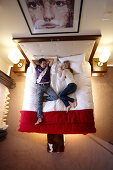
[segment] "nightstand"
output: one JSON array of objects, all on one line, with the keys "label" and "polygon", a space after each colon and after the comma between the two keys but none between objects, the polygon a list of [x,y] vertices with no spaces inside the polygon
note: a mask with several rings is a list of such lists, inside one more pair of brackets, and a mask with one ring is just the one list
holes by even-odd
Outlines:
[{"label": "nightstand", "polygon": [[14,65],[12,70],[13,72],[18,74],[19,75],[24,75],[25,71],[26,73],[27,67],[27,63],[25,59],[20,59],[19,63],[15,64]]},{"label": "nightstand", "polygon": [[93,71],[92,72],[92,76],[99,76],[100,77],[105,75],[103,74],[107,72],[107,61],[105,64],[104,62],[102,66],[98,66],[99,58],[93,58],[92,65]]}]

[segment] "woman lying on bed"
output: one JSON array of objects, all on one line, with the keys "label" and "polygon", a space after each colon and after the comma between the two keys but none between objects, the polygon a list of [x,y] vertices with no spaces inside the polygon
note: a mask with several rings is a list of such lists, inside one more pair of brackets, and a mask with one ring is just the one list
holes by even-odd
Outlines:
[{"label": "woman lying on bed", "polygon": [[69,102],[73,103],[73,106],[76,107],[77,105],[77,100],[70,97],[68,95],[75,92],[77,88],[77,86],[73,76],[73,71],[70,67],[70,62],[68,61],[64,61],[61,66],[61,70],[59,70],[59,74],[58,72],[57,76],[60,81],[65,81],[66,85],[66,88],[61,91],[58,96],[59,96],[59,97],[63,102],[67,109],[67,112],[71,109],[72,105],[71,106]]}]

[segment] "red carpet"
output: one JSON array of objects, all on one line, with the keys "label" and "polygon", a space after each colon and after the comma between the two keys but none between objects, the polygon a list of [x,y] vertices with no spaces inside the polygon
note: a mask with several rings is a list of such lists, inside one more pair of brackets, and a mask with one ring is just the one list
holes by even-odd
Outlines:
[{"label": "red carpet", "polygon": [[38,133],[55,134],[81,134],[94,133],[96,132],[94,120],[93,113],[93,109],[87,109],[83,110],[74,110],[67,113],[64,111],[58,111],[44,112],[44,117],[43,122],[38,125],[34,125],[37,120],[37,116],[36,112],[32,111],[20,111],[21,115],[20,123],[20,127],[18,130],[18,131],[25,132],[34,132]]}]

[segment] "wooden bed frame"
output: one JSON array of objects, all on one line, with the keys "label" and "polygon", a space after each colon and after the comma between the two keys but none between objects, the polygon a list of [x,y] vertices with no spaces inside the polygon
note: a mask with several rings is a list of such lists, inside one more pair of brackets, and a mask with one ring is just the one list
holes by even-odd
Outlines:
[{"label": "wooden bed frame", "polygon": [[[63,41],[76,41],[95,40],[95,42],[90,56],[89,61],[91,65],[91,70],[92,68],[92,60],[93,58],[99,43],[101,36],[102,35],[81,35],[77,36],[63,36],[47,37],[29,37],[17,38],[13,38],[13,40],[17,45],[18,48],[26,60],[29,66],[30,62],[29,60],[20,46],[19,43],[28,42],[42,42]],[[52,152],[63,152],[64,150],[64,136],[60,134],[61,135],[57,134],[59,135],[53,134],[48,134],[47,137],[47,150],[49,153],[51,149],[50,148],[49,144],[52,144],[52,148],[53,148]]]}]

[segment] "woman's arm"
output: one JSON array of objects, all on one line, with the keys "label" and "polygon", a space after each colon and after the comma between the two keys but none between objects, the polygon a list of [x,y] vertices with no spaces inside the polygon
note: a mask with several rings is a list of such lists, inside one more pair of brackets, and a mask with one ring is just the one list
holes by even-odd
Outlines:
[{"label": "woman's arm", "polygon": [[66,74],[65,70],[61,70],[60,72],[58,69],[57,77],[60,81],[64,81],[65,80]]}]

